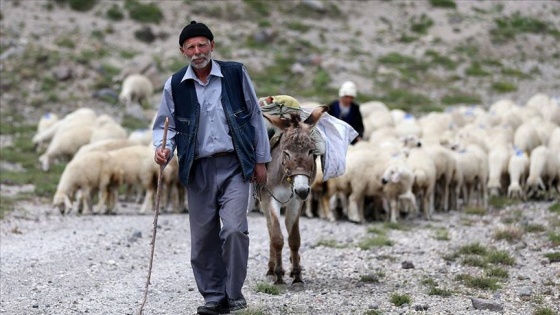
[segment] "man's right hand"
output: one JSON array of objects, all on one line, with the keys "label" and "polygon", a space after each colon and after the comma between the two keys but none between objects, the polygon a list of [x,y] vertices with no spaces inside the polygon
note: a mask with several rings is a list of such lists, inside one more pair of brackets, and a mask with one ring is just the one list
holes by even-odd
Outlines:
[{"label": "man's right hand", "polygon": [[168,148],[164,148],[160,147],[155,150],[154,161],[159,165],[164,165],[167,163],[169,155],[170,155],[170,149]]}]

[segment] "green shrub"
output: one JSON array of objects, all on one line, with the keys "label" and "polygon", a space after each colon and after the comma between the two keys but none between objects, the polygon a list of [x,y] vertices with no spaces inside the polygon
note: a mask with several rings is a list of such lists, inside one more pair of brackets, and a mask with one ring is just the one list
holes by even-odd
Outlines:
[{"label": "green shrub", "polygon": [[498,81],[500,82],[495,82],[491,85],[491,89],[497,92],[502,93],[512,92],[517,90],[517,86],[515,84],[508,82],[502,81]]},{"label": "green shrub", "polygon": [[501,278],[508,278],[509,276],[509,274],[507,270],[499,267],[492,267],[494,268],[490,268],[485,271],[486,276],[490,277]]},{"label": "green shrub", "polygon": [[124,19],[124,14],[121,10],[119,6],[116,4],[114,4],[107,10],[106,15],[109,20],[116,21],[120,21]]},{"label": "green shrub", "polygon": [[359,243],[358,247],[364,250],[368,250],[375,247],[388,246],[392,246],[393,242],[387,237],[383,235],[379,235],[381,236],[374,237],[370,237],[366,238]]},{"label": "green shrub", "polygon": [[494,238],[497,240],[505,240],[511,243],[512,242],[516,242],[522,239],[523,235],[523,230],[518,227],[510,226],[503,229],[499,229],[494,232]]},{"label": "green shrub", "polygon": [[480,62],[474,62],[465,70],[465,74],[471,76],[487,76],[491,74],[483,68]]},{"label": "green shrub", "polygon": [[146,4],[141,3],[137,0],[125,0],[125,7],[128,11],[130,18],[133,20],[144,23],[150,23],[159,24],[164,17],[163,13],[156,3],[152,3]]},{"label": "green shrub", "polygon": [[487,261],[490,263],[495,264],[510,265],[514,265],[515,263],[515,259],[506,251],[499,250],[495,250],[488,253],[487,257]]},{"label": "green shrub", "polygon": [[278,295],[281,293],[279,288],[278,287],[268,283],[264,283],[260,282],[262,283],[257,283],[256,288],[256,292],[263,293],[271,295]]},{"label": "green shrub", "polygon": [[456,4],[454,0],[429,0],[430,5],[434,7],[447,8],[455,9],[456,8]]},{"label": "green shrub", "polygon": [[533,315],[557,315],[559,314],[555,311],[547,307],[538,307],[533,313]]},{"label": "green shrub", "polygon": [[427,34],[429,28],[433,26],[434,22],[431,18],[424,14],[423,14],[417,19],[415,18],[412,22],[412,24],[410,28],[411,31],[418,34]]},{"label": "green shrub", "polygon": [[431,287],[429,291],[428,290],[428,295],[434,295],[438,296],[447,297],[452,296],[453,292],[452,290],[435,287]]},{"label": "green shrub", "polygon": [[460,281],[467,287],[494,291],[500,288],[500,286],[497,279],[492,277],[476,277],[466,274],[460,274],[455,277],[455,281]]},{"label": "green shrub", "polygon": [[390,300],[393,304],[397,306],[401,306],[405,304],[410,304],[411,302],[412,301],[410,296],[406,294],[402,294],[394,293],[391,296],[391,300]]}]

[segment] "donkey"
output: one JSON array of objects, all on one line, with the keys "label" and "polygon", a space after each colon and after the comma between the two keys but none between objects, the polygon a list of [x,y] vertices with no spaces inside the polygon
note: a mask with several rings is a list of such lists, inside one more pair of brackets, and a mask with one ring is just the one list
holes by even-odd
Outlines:
[{"label": "donkey", "polygon": [[316,144],[311,136],[312,129],[329,107],[321,106],[314,109],[304,122],[297,113],[291,113],[288,118],[263,114],[270,123],[283,131],[278,142],[271,149],[272,160],[267,166],[267,182],[260,194],[263,211],[266,217],[270,243],[270,253],[267,272],[266,276],[274,280],[274,284],[285,284],[283,277],[285,273],[282,262],[282,251],[284,244],[284,238],[280,224],[280,215],[284,210],[286,229],[288,233],[288,243],[290,250],[291,271],[290,275],[293,279],[292,285],[303,285],[299,251],[301,240],[299,226],[299,220],[303,204],[310,194],[310,187],[316,175],[315,155],[313,153]]}]

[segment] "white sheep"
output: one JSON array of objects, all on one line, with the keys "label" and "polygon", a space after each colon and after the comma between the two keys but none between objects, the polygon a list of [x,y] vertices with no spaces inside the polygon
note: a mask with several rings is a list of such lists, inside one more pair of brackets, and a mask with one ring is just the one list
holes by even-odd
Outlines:
[{"label": "white sheep", "polygon": [[78,211],[80,214],[85,210],[91,213],[94,212],[92,201],[93,195],[98,192],[99,196],[98,211],[109,212],[113,210],[116,202],[116,191],[122,180],[122,174],[119,169],[115,164],[111,163],[111,159],[107,152],[89,152],[88,154],[84,154],[68,163],[65,168],[58,183],[56,192],[53,198],[53,206],[58,208],[62,214],[69,212],[73,207],[73,203],[77,198],[78,204]]},{"label": "white sheep", "polygon": [[111,157],[111,162],[121,169],[123,173],[123,185],[139,185],[145,193],[144,201],[139,212],[144,214],[148,209],[152,209],[159,173],[159,166],[153,161],[154,150],[151,146],[139,145],[134,145],[110,151],[108,153]]},{"label": "white sheep", "polygon": [[93,151],[102,151],[106,152],[134,145],[139,145],[134,141],[127,139],[108,139],[106,140],[102,140],[86,144],[80,147],[76,153],[73,158],[74,159],[83,154]]},{"label": "white sheep", "polygon": [[125,139],[128,137],[126,129],[114,120],[111,116],[105,114],[99,116],[96,120],[94,126],[94,130],[90,138],[90,142],[93,142],[110,139]]},{"label": "white sheep", "polygon": [[550,136],[548,144],[548,148],[559,153],[560,153],[560,127],[556,127],[552,132]]},{"label": "white sheep", "polygon": [[85,124],[91,123],[93,121],[97,118],[96,112],[89,108],[80,108],[66,115],[43,130],[39,131],[33,136],[32,141],[37,151],[40,152],[46,149],[59,129],[62,130],[66,129],[67,127],[71,125],[84,123]]},{"label": "white sheep", "polygon": [[146,76],[141,74],[131,74],[124,79],[119,97],[120,102],[125,105],[129,105],[133,102],[136,102],[140,104],[145,101],[149,101],[149,97],[150,98],[154,92],[154,88],[153,84],[150,79]]},{"label": "white sheep", "polygon": [[[34,136],[34,138],[43,133],[54,125],[59,121],[59,116],[53,113],[49,112],[41,116],[37,125],[37,130]],[[36,144],[36,148],[35,148],[37,152],[41,152],[45,150],[47,145],[48,145],[47,141],[39,141],[35,140],[34,143]]]},{"label": "white sheep", "polygon": [[153,133],[151,129],[147,128],[143,129],[139,129],[131,131],[128,137],[129,140],[134,142],[138,144],[150,145],[152,142],[152,135]]},{"label": "white sheep", "polygon": [[422,141],[422,146],[433,160],[436,168],[436,178],[434,196],[434,209],[439,210],[448,211],[450,204],[451,184],[457,171],[456,168],[457,168],[455,158],[453,152],[449,149],[438,144],[424,144]]},{"label": "white sheep", "polygon": [[413,217],[416,217],[417,208],[416,199],[412,191],[412,187],[414,182],[414,174],[404,159],[397,158],[389,160],[390,161],[382,176],[383,192],[383,196],[387,201],[389,205],[389,221],[395,223],[401,209],[408,208],[407,210],[412,210]]},{"label": "white sheep", "polygon": [[461,193],[463,197],[464,205],[471,206],[475,204],[473,197],[476,192],[476,205],[485,208],[487,207],[487,192],[488,170],[488,157],[485,151],[481,147],[476,144],[470,144],[466,145],[461,144],[454,148],[455,156],[460,174],[462,174]]},{"label": "white sheep", "polygon": [[[526,189],[528,197],[535,197],[539,190],[548,191],[549,195],[552,195],[552,189],[555,181],[560,181],[560,166],[559,162],[558,151],[552,150],[545,146],[540,146],[531,151],[529,166],[529,174],[526,181]],[[558,195],[560,193],[558,184],[556,188]]]},{"label": "white sheep", "polygon": [[487,186],[490,196],[496,196],[505,195],[510,182],[508,169],[509,161],[513,150],[511,144],[503,143],[491,147],[488,153],[488,167],[489,173]]},{"label": "white sheep", "polygon": [[49,171],[51,164],[58,160],[70,160],[82,146],[89,143],[94,128],[93,126],[93,122],[89,123],[78,123],[67,126],[58,130],[49,145],[45,153],[38,158],[43,171]]},{"label": "white sheep", "polygon": [[188,211],[188,208],[186,194],[186,190],[179,177],[179,165],[177,156],[175,155],[166,166],[163,171],[162,178],[161,199],[160,208],[169,212],[180,213],[184,213]]},{"label": "white sheep", "polygon": [[[332,222],[336,220],[333,211],[331,210],[327,188],[328,185],[324,182],[321,160],[316,158],[316,176],[314,180],[311,185],[311,198],[306,199],[305,210],[305,215],[310,218],[314,217],[314,211],[316,208],[319,218],[328,220]],[[317,208],[313,207],[316,202]]]},{"label": "white sheep", "polygon": [[516,150],[511,156],[508,165],[508,171],[510,178],[510,184],[508,188],[508,198],[515,198],[525,200],[526,198],[525,184],[529,171],[529,155],[526,151]]},{"label": "white sheep", "polygon": [[513,143],[516,149],[529,154],[533,149],[542,144],[542,140],[537,131],[530,121],[524,123],[516,129],[514,135],[514,139]]},{"label": "white sheep", "polygon": [[406,162],[414,174],[414,180],[412,190],[413,192],[421,201],[420,205],[425,219],[430,220],[434,209],[434,198],[436,178],[436,167],[434,161],[427,151],[421,148],[412,148],[409,152]]}]

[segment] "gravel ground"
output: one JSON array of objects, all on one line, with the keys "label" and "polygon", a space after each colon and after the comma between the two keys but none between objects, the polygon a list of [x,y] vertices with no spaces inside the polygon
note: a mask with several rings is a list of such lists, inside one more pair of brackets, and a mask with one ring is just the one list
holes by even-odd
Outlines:
[{"label": "gravel ground", "polygon": [[[539,306],[560,311],[560,263],[550,263],[544,254],[559,249],[553,247],[546,232],[525,233],[521,241],[514,243],[494,239],[494,232],[504,225],[504,218],[516,218],[518,225],[541,225],[558,234],[559,216],[548,210],[549,202],[523,204],[481,216],[455,212],[438,214],[429,222],[418,219],[401,224],[407,229],[389,229],[387,235],[394,245],[362,250],[357,244],[373,234],[367,229],[384,227],[379,224],[358,225],[344,221],[328,222],[317,218],[301,220],[302,242],[301,251],[305,285],[304,290],[296,290],[287,285],[278,296],[257,292],[256,285],[264,283],[268,256],[268,240],[264,215],[256,212],[249,213],[251,244],[248,278],[244,290],[252,314],[370,314],[377,310],[381,314],[532,314]],[[0,222],[1,250],[1,291],[0,314],[137,314],[142,300],[148,269],[153,215],[136,215],[140,206],[123,203],[116,216],[70,214],[63,217],[41,201],[25,202]],[[166,214],[160,214],[152,274],[145,314],[194,314],[203,300],[196,289],[189,262],[189,241],[188,214]],[[462,266],[459,260],[448,262],[443,257],[452,253],[459,247],[476,242],[509,252],[516,262],[513,266],[508,266],[509,278],[501,282],[502,289],[491,291],[468,288],[453,278],[459,274],[482,275],[482,268]],[[452,290],[452,296],[429,295],[425,279],[435,280],[439,288]],[[399,307],[390,302],[394,293],[410,295],[412,302]],[[487,299],[497,311],[475,309],[471,298]],[[444,227],[448,232],[449,240],[437,240],[435,234]],[[340,246],[318,246],[334,241]],[[408,261],[414,268],[404,268]],[[284,260],[287,268],[289,259],[285,255]]]}]

